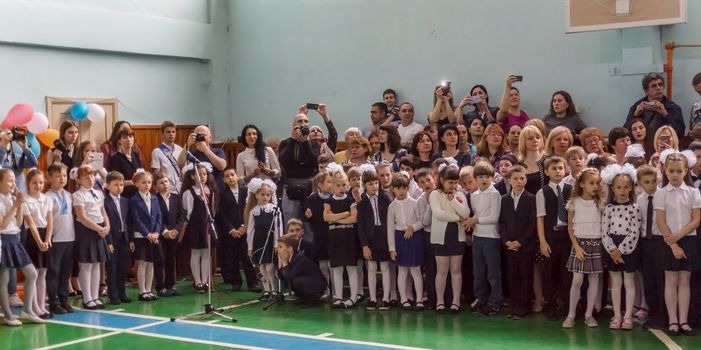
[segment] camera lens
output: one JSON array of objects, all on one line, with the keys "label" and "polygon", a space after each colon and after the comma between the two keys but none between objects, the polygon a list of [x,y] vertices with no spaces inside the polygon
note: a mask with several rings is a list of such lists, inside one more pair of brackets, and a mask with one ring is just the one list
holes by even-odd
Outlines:
[{"label": "camera lens", "polygon": [[300,130],[301,134],[305,136],[309,135],[310,131],[308,127],[303,125],[301,127],[300,125]]}]

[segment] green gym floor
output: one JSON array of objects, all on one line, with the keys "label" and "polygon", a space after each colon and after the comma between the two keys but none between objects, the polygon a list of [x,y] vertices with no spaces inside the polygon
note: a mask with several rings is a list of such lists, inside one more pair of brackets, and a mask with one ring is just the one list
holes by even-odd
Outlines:
[{"label": "green gym floor", "polygon": [[[432,311],[415,312],[393,309],[389,311],[367,311],[361,307],[351,310],[333,310],[327,305],[302,310],[290,301],[263,311],[262,307],[268,304],[257,301],[258,294],[246,292],[233,292],[218,283],[219,292],[213,293],[213,304],[227,309],[224,314],[237,318],[238,322],[234,324],[214,315],[186,315],[201,311],[207,300],[207,294],[195,294],[189,284],[182,282],[177,287],[183,295],[146,303],[137,301],[119,306],[110,306],[100,311],[77,311],[73,314],[59,315],[44,325],[26,325],[14,328],[0,325],[0,349],[16,350],[29,349],[147,349],[151,350],[204,349],[397,349],[427,348],[432,349],[501,349],[516,350],[539,349],[701,349],[701,337],[669,337],[661,331],[649,331],[637,325],[633,331],[613,331],[606,328],[607,319],[599,319],[600,328],[586,330],[579,318],[574,329],[563,330],[558,322],[552,322],[540,314],[518,321],[505,318],[506,312],[487,318],[463,311],[458,315],[439,315]],[[72,298],[73,306],[80,306],[80,299]],[[136,292],[132,285],[129,290],[130,296],[135,297]]]}]

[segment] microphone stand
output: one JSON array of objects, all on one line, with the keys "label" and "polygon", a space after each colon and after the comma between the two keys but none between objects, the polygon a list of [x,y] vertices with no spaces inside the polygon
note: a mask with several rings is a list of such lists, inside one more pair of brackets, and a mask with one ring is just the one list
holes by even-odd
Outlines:
[{"label": "microphone stand", "polygon": [[[271,302],[262,308],[263,311],[265,311],[277,304],[284,304],[285,298],[282,289],[282,280],[278,275],[277,280],[278,289]],[[271,227],[272,231],[277,224],[279,220],[282,220],[282,214],[280,211],[280,207],[276,205],[273,217],[273,223]],[[259,260],[259,266],[266,248],[268,244],[269,239],[266,239],[264,246],[263,252]],[[273,256],[277,255],[273,246]],[[272,234],[278,234],[276,231]]]},{"label": "microphone stand", "polygon": [[212,246],[212,236],[216,240],[218,240],[218,236],[216,230],[213,217],[209,207],[209,202],[206,195],[204,184],[203,184],[199,175],[198,167],[201,162],[188,151],[187,158],[193,165],[195,177],[200,190],[200,196],[205,205],[206,219],[208,223],[205,233],[207,238],[207,246],[210,262],[210,267],[207,272],[208,280],[208,300],[207,304],[203,305],[205,315],[215,315],[235,323],[239,321],[232,317],[223,314],[224,309],[220,308],[215,308],[212,303],[212,287],[213,283],[212,278]]}]

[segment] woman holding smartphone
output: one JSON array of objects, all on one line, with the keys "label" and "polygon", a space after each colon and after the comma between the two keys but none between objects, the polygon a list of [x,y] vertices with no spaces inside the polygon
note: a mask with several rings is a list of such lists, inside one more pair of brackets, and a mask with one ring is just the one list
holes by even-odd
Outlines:
[{"label": "woman holding smartphone", "polygon": [[653,144],[655,149],[655,152],[650,158],[649,164],[659,169],[659,161],[660,155],[664,150],[669,149],[679,149],[679,140],[675,130],[670,126],[665,125],[659,128],[655,134],[654,140]]}]

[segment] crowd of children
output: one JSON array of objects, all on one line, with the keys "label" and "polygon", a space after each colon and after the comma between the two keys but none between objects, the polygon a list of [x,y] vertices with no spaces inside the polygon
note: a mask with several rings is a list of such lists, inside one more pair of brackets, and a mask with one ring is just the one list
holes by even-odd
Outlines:
[{"label": "crowd of children", "polygon": [[[330,301],[333,308],[353,308],[364,301],[366,280],[369,293],[366,310],[403,309],[458,313],[466,301],[472,311],[485,316],[495,315],[509,304],[509,318],[522,319],[541,308],[552,321],[564,318],[562,328],[572,328],[581,311],[586,327],[598,327],[597,318],[610,294],[613,315],[607,326],[612,329],[632,329],[635,322],[668,329],[669,333],[691,335],[699,310],[691,308],[692,276],[701,264],[697,231],[701,217],[701,192],[691,183],[690,170],[698,163],[694,151],[665,150],[659,157],[659,170],[648,165],[616,164],[602,156],[590,157],[585,167],[583,150],[575,145],[562,156],[549,156],[543,163],[545,186],[529,186],[527,168],[510,156],[500,158],[498,172],[487,160],[477,159],[472,166],[460,167],[449,159],[437,158],[430,168],[418,168],[412,155],[400,159],[401,171],[394,172],[389,162],[346,168],[331,162],[313,178],[313,192],[303,205],[313,245],[288,247],[299,239],[278,241],[284,229],[273,180],[255,178],[243,187],[234,169],[224,171],[225,188],[217,190],[207,163],[184,167],[182,191],[173,194],[166,174],[137,171],[131,180],[138,191],[129,199],[123,197],[125,178],[118,172],[107,173],[103,188],[96,184],[94,170],[86,164],[68,173],[64,164],[51,164],[46,175],[36,168],[27,174],[28,194],[15,191],[15,173],[0,169],[0,285],[6,286],[10,268],[20,268],[25,278],[25,303],[19,319],[39,323],[49,316],[74,311],[68,302],[68,281],[75,261],[85,310],[105,308],[100,296],[101,264],[106,264],[109,304],[131,303],[124,287],[133,258],[140,302],[180,294],[174,287],[176,247],[179,243],[190,249],[193,288],[200,294],[211,286],[208,212],[215,214],[222,247],[230,250],[234,284],[241,285],[240,264],[251,290],[256,290],[254,265],[259,267],[263,289],[261,299],[275,298],[280,289],[277,270],[295,261],[314,261],[327,283],[310,294]],[[5,325],[22,325],[9,309],[7,288],[0,288]],[[303,223],[293,218],[287,228],[301,235]],[[65,188],[70,176],[77,188],[71,195]],[[533,283],[536,267],[542,268],[542,282]],[[286,260],[280,263],[275,249],[284,249]],[[23,227],[28,235],[23,246],[18,236]],[[298,248],[306,257],[302,260],[294,258]],[[383,292],[378,295],[378,271]],[[343,292],[346,279],[351,293]]]}]

